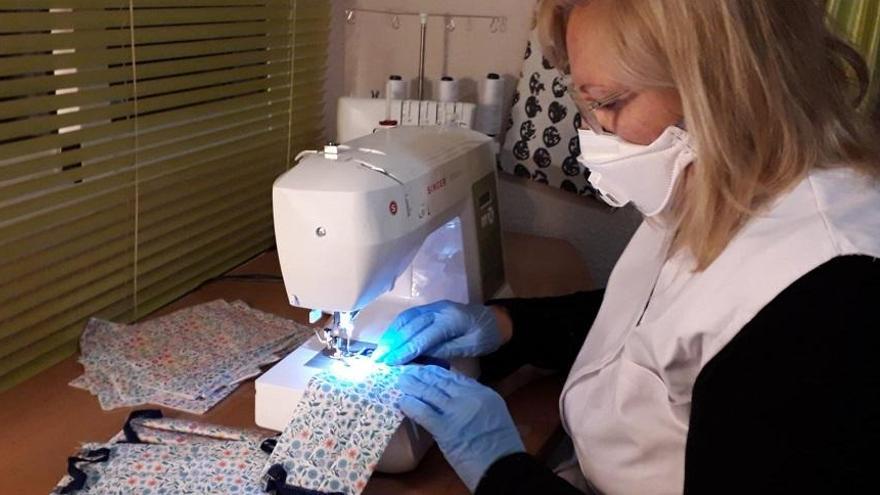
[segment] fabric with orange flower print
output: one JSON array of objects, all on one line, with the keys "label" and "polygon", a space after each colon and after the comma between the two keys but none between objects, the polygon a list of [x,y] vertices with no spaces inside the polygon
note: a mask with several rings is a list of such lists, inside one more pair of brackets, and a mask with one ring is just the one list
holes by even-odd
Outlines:
[{"label": "fabric with orange flower print", "polygon": [[358,495],[363,491],[381,456],[403,419],[397,405],[400,395],[397,384],[401,369],[381,366],[367,376],[354,380],[325,371],[312,378],[303,397],[297,405],[293,419],[282,434],[263,471],[265,481],[271,468],[280,466],[286,475],[286,485],[326,493],[344,493],[348,495]]},{"label": "fabric with orange flower print", "polygon": [[[106,443],[91,443],[83,445],[76,457],[82,460],[92,458],[88,453],[103,450],[107,452],[106,456],[91,462],[74,462],[74,467],[85,475],[81,488],[73,488],[74,479],[69,473],[60,480],[53,493],[98,494],[102,495],[131,494],[157,495],[164,494],[185,495],[226,494],[253,495],[265,493],[259,477],[268,455],[261,447],[263,437],[259,432],[177,418],[165,418],[157,411],[134,411],[126,424],[134,435],[126,435],[125,428]],[[157,413],[148,415],[140,413]]]}]

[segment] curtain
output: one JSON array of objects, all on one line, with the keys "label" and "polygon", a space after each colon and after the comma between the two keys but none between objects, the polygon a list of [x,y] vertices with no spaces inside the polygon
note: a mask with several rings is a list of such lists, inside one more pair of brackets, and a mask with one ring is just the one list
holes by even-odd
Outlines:
[{"label": "curtain", "polygon": [[834,24],[855,46],[866,59],[871,75],[871,84],[865,106],[868,110],[876,108],[880,102],[880,0],[827,0],[826,5],[827,11]]},{"label": "curtain", "polygon": [[323,84],[331,9],[325,0],[0,0],[0,391],[73,354],[86,318],[94,316],[121,322],[134,321],[274,244],[271,204],[271,182],[289,167],[297,151],[320,143]]}]

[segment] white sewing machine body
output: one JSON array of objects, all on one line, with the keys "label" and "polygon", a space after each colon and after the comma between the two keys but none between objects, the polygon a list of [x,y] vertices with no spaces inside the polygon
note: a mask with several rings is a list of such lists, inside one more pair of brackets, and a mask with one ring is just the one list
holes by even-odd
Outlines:
[{"label": "white sewing machine body", "polygon": [[[489,137],[462,128],[413,126],[381,130],[339,146],[336,153],[311,154],[276,180],[273,189],[273,206],[278,254],[288,297],[291,305],[328,312],[358,312],[351,335],[358,343],[374,344],[394,317],[406,308],[442,299],[464,302],[482,302],[491,297],[509,293],[504,278],[494,156]],[[293,412],[311,377],[327,366],[339,363],[321,355],[324,347],[314,336],[256,380],[256,424],[270,429],[283,430],[292,418]],[[394,435],[377,468],[385,473],[412,470],[434,440],[407,420]],[[464,361],[453,366],[475,375],[475,361]]]}]

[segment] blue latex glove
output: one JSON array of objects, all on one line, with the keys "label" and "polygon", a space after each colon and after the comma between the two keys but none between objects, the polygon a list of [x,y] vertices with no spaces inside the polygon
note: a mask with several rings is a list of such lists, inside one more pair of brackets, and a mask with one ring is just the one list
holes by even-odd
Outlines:
[{"label": "blue latex glove", "polygon": [[480,480],[492,463],[505,455],[526,451],[503,399],[494,391],[465,376],[434,366],[411,366],[400,376],[399,387],[404,394],[399,403],[403,413],[430,432],[434,437],[447,460],[471,492],[475,492]]},{"label": "blue latex glove", "polygon": [[389,364],[403,364],[423,354],[445,359],[460,357],[475,357],[487,354],[499,348],[503,343],[494,312],[487,306],[480,304],[467,305],[445,300],[429,304],[411,308],[399,314],[381,337],[373,354],[375,360]]}]

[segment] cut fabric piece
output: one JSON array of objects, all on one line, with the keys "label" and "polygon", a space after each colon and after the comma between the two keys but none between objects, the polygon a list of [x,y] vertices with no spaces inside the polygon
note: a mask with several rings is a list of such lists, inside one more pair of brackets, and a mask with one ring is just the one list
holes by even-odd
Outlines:
[{"label": "cut fabric piece", "polygon": [[562,74],[546,60],[541,51],[536,30],[532,31],[527,47],[522,72],[514,96],[508,128],[499,158],[499,166],[503,171],[581,195],[595,195],[595,191],[587,180],[589,172],[579,165],[577,159],[580,153],[577,129],[581,127],[581,118],[576,106],[569,96]]},{"label": "cut fabric piece", "polygon": [[404,417],[397,406],[400,396],[397,383],[402,368],[375,365],[374,369],[363,377],[351,378],[327,370],[312,378],[303,397],[296,407],[293,419],[282,434],[263,471],[265,483],[280,493],[294,493],[296,488],[328,493],[360,494],[365,487],[381,456]]},{"label": "cut fabric piece", "polygon": [[106,444],[85,444],[80,453],[69,460],[69,472],[52,493],[122,494],[139,493],[207,494],[212,493],[261,494],[267,491],[280,495],[361,494],[381,457],[404,417],[398,408],[400,394],[397,384],[402,368],[376,364],[365,358],[363,367],[328,370],[316,375],[309,383],[305,394],[296,407],[294,418],[279,438],[263,439],[254,432],[186,420],[164,418],[159,410],[134,411],[119,434]]},{"label": "cut fabric piece", "polygon": [[139,493],[144,494],[261,494],[264,490],[259,476],[269,455],[261,449],[260,438],[255,432],[191,421],[163,418],[158,409],[133,412],[124,428],[107,444],[85,444],[80,453],[69,460],[69,473],[59,482],[53,493],[81,493],[106,495]]},{"label": "cut fabric piece", "polygon": [[182,443],[177,445],[116,443],[101,447],[109,450],[109,458],[106,462],[88,464],[89,478],[97,478],[84,493],[115,495],[166,493],[172,494],[202,494],[215,493],[263,494],[258,479],[267,455],[245,442],[220,441],[213,442]]},{"label": "cut fabric piece", "polygon": [[196,399],[189,399],[160,391],[118,376],[112,383],[101,371],[87,367],[87,372],[69,383],[72,386],[89,391],[98,396],[102,409],[109,410],[121,407],[131,407],[149,403],[195,414],[203,414],[234,391],[240,382],[260,374],[259,368],[243,371],[241,378],[226,386],[220,387],[206,396]]},{"label": "cut fabric piece", "polygon": [[[128,421],[127,426],[110,440],[111,443],[128,442],[155,444],[208,443],[220,441],[227,441],[246,442],[258,448],[264,440],[264,436],[256,432],[242,429],[182,419],[162,417],[158,410],[135,411]],[[137,413],[158,411],[159,415],[142,416]]]},{"label": "cut fabric piece", "polygon": [[84,375],[72,381],[70,385],[88,390],[98,397],[103,409],[152,403],[197,414],[203,413],[231,393],[240,382],[259,374],[259,367],[275,361],[310,337],[312,333],[309,328],[289,320],[256,310],[239,301],[231,303],[219,300],[185,309],[135,325],[125,326],[97,319],[88,322],[80,341],[81,352],[80,361],[86,370]]}]

